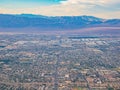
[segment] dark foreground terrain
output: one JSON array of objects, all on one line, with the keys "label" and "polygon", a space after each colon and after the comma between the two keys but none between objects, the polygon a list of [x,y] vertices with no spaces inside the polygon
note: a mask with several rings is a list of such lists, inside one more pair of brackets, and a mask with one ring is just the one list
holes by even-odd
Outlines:
[{"label": "dark foreground terrain", "polygon": [[71,35],[50,35],[28,34],[15,34],[11,33],[7,34],[1,33],[0,36],[0,90],[120,90],[120,39],[119,35],[117,36],[113,36],[109,35],[105,36],[104,35],[96,36],[98,35],[93,36]]}]

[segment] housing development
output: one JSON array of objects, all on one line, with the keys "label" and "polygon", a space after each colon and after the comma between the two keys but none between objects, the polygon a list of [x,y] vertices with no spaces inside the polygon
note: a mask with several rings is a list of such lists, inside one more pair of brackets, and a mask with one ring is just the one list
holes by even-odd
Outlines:
[{"label": "housing development", "polygon": [[106,36],[102,35],[96,36],[98,35],[92,36],[80,35],[52,35],[30,34],[6,34],[0,33],[0,90],[120,90],[120,57],[120,36],[113,36],[110,35]]}]

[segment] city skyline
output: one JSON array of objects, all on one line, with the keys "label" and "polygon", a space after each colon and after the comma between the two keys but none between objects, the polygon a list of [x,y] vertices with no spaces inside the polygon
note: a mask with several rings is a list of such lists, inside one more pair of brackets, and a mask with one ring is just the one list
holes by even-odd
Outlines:
[{"label": "city skyline", "polygon": [[37,14],[49,16],[74,16],[87,15],[99,17],[104,18],[120,18],[119,13],[120,15],[120,1],[118,0],[100,0],[90,0],[92,1],[86,0],[24,0],[0,0],[0,13],[5,14],[20,14],[24,13],[29,14]]}]

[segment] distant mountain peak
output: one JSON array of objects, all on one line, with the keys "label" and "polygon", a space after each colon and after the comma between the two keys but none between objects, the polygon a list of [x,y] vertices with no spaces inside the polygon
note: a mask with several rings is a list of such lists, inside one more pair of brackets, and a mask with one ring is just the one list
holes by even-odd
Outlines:
[{"label": "distant mountain peak", "polygon": [[47,17],[47,16],[40,15],[30,14],[26,14],[22,13],[24,14],[19,14],[16,16],[25,17],[32,18],[36,18]]},{"label": "distant mountain peak", "polygon": [[40,28],[45,29],[43,28],[54,29],[77,29],[89,27],[97,27],[95,26],[100,27],[105,26],[109,27],[110,26],[115,26],[119,27],[120,25],[120,19],[110,19],[110,20],[99,18],[92,16],[85,16],[87,15],[79,16],[53,16],[55,17],[51,16],[36,15],[32,14],[20,14],[18,15],[0,14],[0,27],[5,28],[20,28],[31,27]]}]

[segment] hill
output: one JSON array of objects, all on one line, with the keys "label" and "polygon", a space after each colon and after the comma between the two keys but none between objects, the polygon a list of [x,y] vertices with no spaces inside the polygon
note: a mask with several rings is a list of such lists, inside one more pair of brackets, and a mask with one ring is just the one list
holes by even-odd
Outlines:
[{"label": "hill", "polygon": [[[105,19],[99,18],[92,16],[84,16],[86,15],[82,16],[58,16],[54,17],[38,15],[26,14],[15,15],[5,14],[0,14],[0,31],[5,31],[3,30],[9,31],[13,30],[13,31],[17,30],[22,29],[25,31],[24,29],[27,28],[27,32],[28,31],[30,30],[31,32],[33,28],[33,32],[35,30],[40,31],[44,30],[42,31],[49,30],[49,31],[52,30],[58,31],[60,30],[64,31],[69,30],[76,30],[83,29],[81,30],[88,28],[94,28],[98,27],[96,28],[103,27],[112,27],[112,30],[114,26],[116,28],[116,27],[120,27],[120,19]],[[117,28],[118,29],[120,28]]]}]

